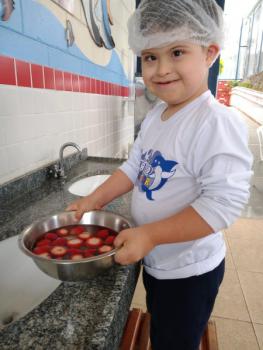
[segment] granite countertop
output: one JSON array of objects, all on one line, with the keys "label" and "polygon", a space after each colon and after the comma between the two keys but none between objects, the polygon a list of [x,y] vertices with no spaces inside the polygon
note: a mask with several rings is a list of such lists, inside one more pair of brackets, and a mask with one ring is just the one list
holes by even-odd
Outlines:
[{"label": "granite countertop", "polygon": [[[70,282],[62,282],[56,290],[43,302],[25,316],[5,327],[0,333],[0,350],[23,349],[45,350],[60,349],[117,350],[120,342],[139,274],[140,264],[136,264],[123,267],[116,264],[111,269],[99,276],[87,282],[74,283]],[[78,197],[68,193],[68,188],[71,183],[86,176],[111,173],[121,164],[117,160],[102,160],[90,158],[74,167],[69,173],[66,180],[49,179],[39,188],[14,199],[7,203],[0,203],[0,240],[19,234],[26,226],[39,219],[63,211],[68,204]],[[130,195],[125,195],[111,202],[105,209],[122,215],[130,219],[129,214]]]}]

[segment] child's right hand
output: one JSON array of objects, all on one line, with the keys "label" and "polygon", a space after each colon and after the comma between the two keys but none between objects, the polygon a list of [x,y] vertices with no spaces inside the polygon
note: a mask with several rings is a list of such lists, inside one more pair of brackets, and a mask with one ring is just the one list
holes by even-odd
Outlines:
[{"label": "child's right hand", "polygon": [[97,210],[101,209],[101,207],[92,195],[90,195],[83,198],[81,198],[71,203],[66,209],[66,211],[75,211],[75,218],[78,220],[80,220],[84,212],[87,212],[93,210]]}]

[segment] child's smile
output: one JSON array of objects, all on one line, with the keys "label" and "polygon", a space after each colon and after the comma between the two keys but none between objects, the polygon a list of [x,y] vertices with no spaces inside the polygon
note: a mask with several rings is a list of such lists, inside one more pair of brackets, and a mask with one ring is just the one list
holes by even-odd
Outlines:
[{"label": "child's smile", "polygon": [[199,45],[183,42],[177,43],[161,48],[153,48],[142,51],[142,73],[145,84],[152,93],[168,104],[168,109],[173,109],[173,113],[200,95],[208,89],[207,80],[209,67],[218,53],[218,49],[215,45],[208,48],[204,48]]}]

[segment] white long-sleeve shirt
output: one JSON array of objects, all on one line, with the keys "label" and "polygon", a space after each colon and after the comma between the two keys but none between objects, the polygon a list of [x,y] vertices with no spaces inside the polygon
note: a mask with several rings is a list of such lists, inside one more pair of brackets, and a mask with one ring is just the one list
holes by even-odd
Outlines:
[{"label": "white long-sleeve shirt", "polygon": [[147,272],[158,279],[184,278],[195,275],[199,275],[212,270],[217,267],[224,257],[226,249],[221,229],[228,227],[240,214],[249,197],[249,182],[251,175],[252,156],[248,148],[248,141],[246,125],[237,113],[217,102],[209,91],[206,92],[174,114],[166,121],[161,121],[161,116],[167,105],[163,103],[158,104],[147,115],[142,124],[140,132],[131,151],[129,158],[120,168],[131,180],[135,184],[132,197],[132,215],[135,223],[139,225],[160,220],[176,214],[188,206],[192,206],[197,212],[213,229],[214,233],[200,239],[179,243],[157,245],[144,259],[144,265]]}]

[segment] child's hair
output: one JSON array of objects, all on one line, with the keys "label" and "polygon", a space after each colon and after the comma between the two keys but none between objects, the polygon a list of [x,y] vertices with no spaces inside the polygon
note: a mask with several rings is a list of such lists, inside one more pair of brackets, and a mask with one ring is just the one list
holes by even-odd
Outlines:
[{"label": "child's hair", "polygon": [[142,0],[139,6],[129,19],[128,23],[129,39],[129,47],[140,57],[141,51],[147,49],[155,47],[162,47],[177,41],[187,41],[204,46],[208,46],[211,44],[217,44],[221,49],[223,44],[223,12],[219,5],[213,0]]}]

